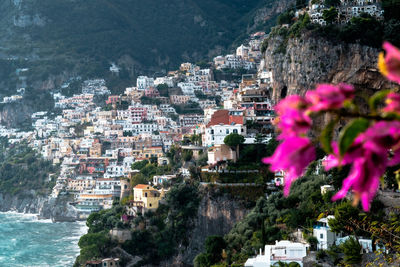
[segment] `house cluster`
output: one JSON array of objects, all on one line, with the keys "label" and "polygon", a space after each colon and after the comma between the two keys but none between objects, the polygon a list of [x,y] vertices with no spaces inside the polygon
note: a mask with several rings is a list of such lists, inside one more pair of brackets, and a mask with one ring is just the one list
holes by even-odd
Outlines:
[{"label": "house cluster", "polygon": [[[70,83],[78,81],[82,84],[81,92],[72,96],[64,96],[59,90],[52,93],[57,113],[37,112],[31,115],[33,132],[22,132],[12,129],[0,128],[0,136],[7,137],[10,142],[18,142],[23,139],[27,139],[29,144],[46,159],[60,165],[61,170],[51,195],[55,198],[62,194],[73,195],[73,204],[82,217],[86,217],[93,211],[110,208],[115,200],[131,196],[128,214],[133,215],[144,209],[156,209],[168,189],[168,184],[178,176],[190,176],[189,167],[185,164],[175,173],[154,176],[148,184],[141,184],[131,187],[132,178],[138,171],[131,168],[134,163],[145,160],[162,165],[168,165],[171,159],[166,156],[172,147],[181,146],[181,150],[190,150],[196,160],[202,155],[208,155],[206,170],[214,170],[224,163],[237,160],[238,152],[235,148],[225,145],[224,138],[231,134],[243,135],[246,144],[255,143],[256,135],[263,134],[267,139],[272,131],[271,123],[274,117],[273,104],[270,98],[273,79],[271,71],[264,68],[259,69],[261,58],[260,46],[266,34],[258,33],[252,35],[246,43],[237,48],[235,55],[221,56],[223,60],[204,68],[192,63],[182,63],[177,71],[172,71],[161,77],[138,76],[135,86],[126,88],[123,94],[112,95],[104,79],[97,79],[82,81],[80,77],[71,79],[61,87],[68,87]],[[239,67],[249,68],[253,74],[244,75],[240,78],[227,80],[215,79],[213,69],[228,68],[234,69]],[[189,136],[198,136],[197,141],[188,145],[183,142]],[[258,128],[249,128],[249,124],[257,124]]]},{"label": "house cluster", "polygon": [[260,48],[262,41],[267,35],[263,32],[258,32],[251,35],[248,44],[245,45],[243,44],[236,48],[236,54],[230,54],[223,56],[222,55],[215,57],[213,61],[216,69],[237,69],[242,68],[248,70],[255,69],[259,63],[261,59],[262,55]]},{"label": "house cluster", "polygon": [[[340,4],[336,7],[337,13],[338,11],[337,23],[342,24],[348,23],[353,17],[357,17],[364,13],[369,14],[369,15],[378,19],[383,19],[384,12],[381,6],[381,0],[340,0]],[[312,23],[317,23],[321,25],[326,25],[327,22],[323,19],[323,11],[329,9],[329,7],[325,6],[323,1],[310,1],[308,6],[305,10],[301,10],[297,11],[297,14],[307,12],[309,15]]]},{"label": "house cluster", "polygon": [[[287,240],[280,241],[276,241],[275,245],[266,245],[263,252],[261,249],[258,255],[247,260],[244,266],[247,267],[277,266],[283,264],[287,265],[297,263],[300,267],[304,266],[305,257],[309,256],[310,246],[305,240],[299,240],[302,242],[295,242]],[[333,245],[338,246],[345,242],[350,238],[355,237],[341,234],[334,233],[329,226],[329,220],[334,219],[333,214],[318,220],[316,224],[313,227],[313,231],[312,235],[317,239],[317,250],[327,250]],[[357,239],[361,247],[363,253],[370,253],[376,250],[385,251],[385,247],[374,244],[373,240],[369,238],[357,237]],[[326,186],[321,188],[321,192],[326,192]]]}]

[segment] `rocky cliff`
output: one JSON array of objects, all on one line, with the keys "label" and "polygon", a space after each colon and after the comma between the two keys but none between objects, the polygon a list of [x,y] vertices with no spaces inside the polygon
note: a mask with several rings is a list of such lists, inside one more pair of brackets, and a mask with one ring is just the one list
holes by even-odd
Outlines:
[{"label": "rocky cliff", "polygon": [[296,94],[304,95],[308,89],[314,89],[316,84],[321,83],[332,83],[336,84],[342,82],[353,84],[359,90],[363,90],[363,94],[370,94],[375,91],[385,88],[391,85],[380,74],[377,68],[377,59],[379,50],[369,47],[356,44],[335,43],[309,33],[305,33],[300,38],[290,38],[286,40],[280,36],[270,37],[266,51],[259,69],[270,70],[272,73],[273,80],[272,89],[273,87],[272,97],[276,102],[287,95]]},{"label": "rocky cliff", "polygon": [[5,126],[8,127],[14,128],[18,128],[24,125],[30,124],[31,116],[33,112],[33,110],[31,106],[25,105],[23,101],[13,102],[15,103],[4,104],[0,110],[0,124]]},{"label": "rocky cliff", "polygon": [[236,223],[244,218],[249,213],[250,209],[243,207],[239,201],[232,199],[232,197],[225,194],[217,194],[213,191],[203,187],[201,190],[202,197],[196,218],[195,219],[195,226],[191,232],[189,238],[190,242],[188,247],[182,247],[179,254],[170,261],[161,263],[161,266],[191,266],[196,255],[200,253],[204,252],[204,244],[207,237],[211,235],[226,235]]},{"label": "rocky cliff", "polygon": [[67,203],[71,200],[66,196],[62,196],[57,199],[38,195],[33,191],[27,191],[16,195],[12,195],[0,193],[0,212],[13,211],[19,212],[21,213],[38,214],[40,218],[45,219],[51,219],[55,221],[74,221],[78,218],[78,214],[74,207]]}]

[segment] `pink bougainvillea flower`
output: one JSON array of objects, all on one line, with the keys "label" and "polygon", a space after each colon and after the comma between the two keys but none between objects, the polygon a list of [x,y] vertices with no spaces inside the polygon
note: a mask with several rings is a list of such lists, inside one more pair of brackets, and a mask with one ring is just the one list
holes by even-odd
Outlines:
[{"label": "pink bougainvillea flower", "polygon": [[360,198],[361,200],[362,206],[365,211],[369,211],[370,203],[375,195],[377,191],[379,184],[380,177],[383,175],[386,169],[386,165],[387,159],[381,155],[370,153],[370,155],[364,155],[364,157],[358,158],[354,161],[348,177],[343,181],[343,185],[340,191],[335,195],[332,198],[333,201],[344,198],[351,187],[356,195],[357,202]]},{"label": "pink bougainvillea flower", "polygon": [[315,150],[311,142],[308,138],[294,136],[286,139],[279,145],[272,156],[262,159],[263,163],[272,165],[270,167],[271,171],[285,171],[284,186],[284,195],[288,196],[292,182],[296,180],[299,177],[303,175],[306,168],[311,162],[315,160],[316,155]]},{"label": "pink bougainvillea flower", "polygon": [[337,86],[329,84],[321,84],[313,91],[308,91],[306,94],[306,99],[311,103],[310,110],[315,112],[332,109],[338,109],[343,107],[344,101],[354,99],[354,88],[352,85],[344,84],[340,84]]},{"label": "pink bougainvillea flower", "polygon": [[396,82],[396,83],[400,83],[400,50],[388,42],[385,42],[383,45],[384,50],[386,51],[386,55],[384,55],[382,51],[379,56],[378,65],[380,72],[390,80]]},{"label": "pink bougainvillea flower", "polygon": [[400,94],[392,92],[391,92],[387,95],[386,102],[386,107],[382,110],[385,112],[393,112],[400,113]]},{"label": "pink bougainvillea flower", "polygon": [[[383,121],[374,124],[365,132],[359,135],[354,142],[351,147],[341,159],[338,155],[337,143],[333,145],[334,151],[334,155],[329,155],[327,159],[324,163],[325,169],[329,170],[330,168],[348,164],[352,164],[349,176],[343,181],[343,185],[341,189],[331,200],[337,200],[346,197],[348,191],[352,189],[355,194],[356,201],[361,200],[362,206],[365,211],[369,211],[370,203],[378,190],[380,177],[384,174],[386,167],[399,161],[397,153],[400,141],[400,122],[396,121],[389,122]],[[396,150],[394,155],[390,161],[388,159],[389,153],[392,148]]]},{"label": "pink bougainvillea flower", "polygon": [[292,95],[282,100],[275,108],[276,111],[279,118],[277,121],[277,125],[281,131],[279,138],[282,139],[288,137],[301,135],[306,133],[310,129],[312,122],[311,118],[306,114],[306,110],[308,106],[308,102],[303,98],[296,95]]}]

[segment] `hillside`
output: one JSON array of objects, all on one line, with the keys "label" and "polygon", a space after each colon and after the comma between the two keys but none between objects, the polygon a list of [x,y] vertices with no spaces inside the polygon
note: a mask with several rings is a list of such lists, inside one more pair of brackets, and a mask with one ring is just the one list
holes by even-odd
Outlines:
[{"label": "hillside", "polygon": [[124,69],[124,75],[132,78],[139,73],[171,69],[176,67],[178,63],[186,61],[192,62],[208,58],[228,48],[236,39],[241,37],[249,30],[266,29],[275,22],[276,15],[287,7],[287,3],[292,1],[262,0],[249,1],[245,0],[173,0],[169,1],[155,0],[148,1],[140,0],[91,0],[85,1],[67,0],[8,0],[0,2],[0,29],[3,33],[0,39],[0,58],[25,59],[25,65],[34,62],[34,65],[40,66],[34,81],[72,70],[79,75],[105,76],[112,61]]}]

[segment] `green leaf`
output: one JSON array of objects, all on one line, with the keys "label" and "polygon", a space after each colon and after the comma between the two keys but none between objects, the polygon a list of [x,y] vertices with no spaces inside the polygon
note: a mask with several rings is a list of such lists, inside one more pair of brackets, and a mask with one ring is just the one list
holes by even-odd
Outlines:
[{"label": "green leaf", "polygon": [[343,156],[348,150],[358,135],[363,132],[367,129],[369,125],[369,121],[367,119],[363,118],[359,118],[352,121],[344,127],[339,136],[339,152],[340,156]]},{"label": "green leaf", "polygon": [[320,138],[320,142],[323,149],[327,154],[331,154],[333,151],[331,143],[332,143],[333,135],[334,128],[338,121],[338,119],[337,118],[333,118],[323,130],[321,133]]},{"label": "green leaf", "polygon": [[381,90],[383,91],[379,91],[372,96],[371,96],[369,100],[369,104],[370,108],[373,113],[376,113],[377,107],[380,102],[382,102],[385,97],[392,91],[390,90]]}]

